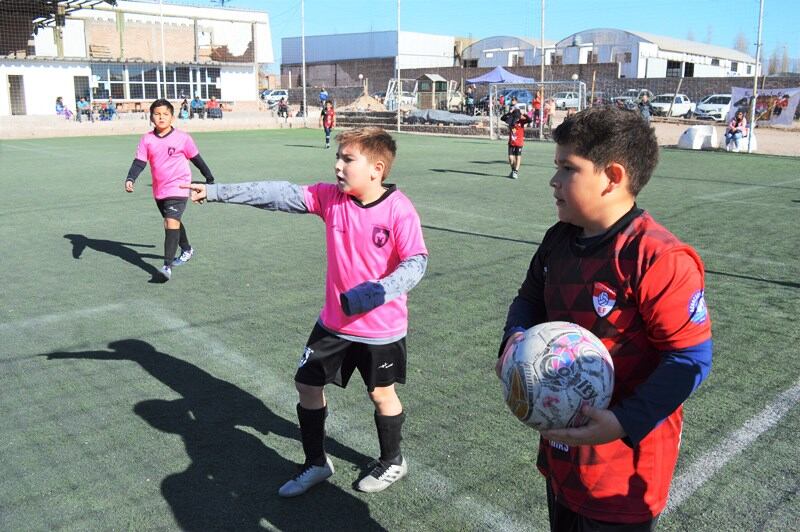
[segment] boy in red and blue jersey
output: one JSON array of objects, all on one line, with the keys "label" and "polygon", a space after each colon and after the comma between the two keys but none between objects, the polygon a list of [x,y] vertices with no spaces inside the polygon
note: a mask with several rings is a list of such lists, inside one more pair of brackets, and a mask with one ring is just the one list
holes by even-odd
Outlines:
[{"label": "boy in red and blue jersey", "polygon": [[363,492],[382,491],[407,474],[408,465],[400,450],[401,430],[406,416],[393,385],[406,382],[407,293],[421,280],[426,268],[428,253],[423,239],[420,220],[410,200],[392,184],[385,183],[396,153],[396,144],[392,137],[379,127],[348,130],[337,136],[336,182],[302,186],[280,181],[270,181],[224,185],[190,185],[194,202],[209,201],[252,205],[263,209],[320,216],[326,225],[327,265],[325,303],[304,349],[295,378],[295,385],[299,393],[298,415],[305,460],[299,472],[279,489],[279,496],[296,497],[334,474],[333,464],[325,453],[324,442],[327,407],[323,386],[332,383],[345,388],[354,371],[358,368],[375,408],[374,416],[381,454],[369,471],[356,485]]},{"label": "boy in red and blue jersey", "polygon": [[[132,163],[125,181],[125,190],[129,193],[133,193],[136,180],[149,162],[152,176],[152,192],[158,208],[164,220],[165,238],[164,245],[164,265],[158,272],[160,278],[155,280],[165,282],[171,278],[172,267],[184,264],[193,257],[194,251],[189,242],[185,227],[181,219],[186,207],[189,192],[180,186],[191,183],[191,170],[188,164],[189,160],[198,168],[208,183],[214,183],[214,178],[210,170],[202,158],[194,141],[190,135],[173,127],[174,107],[167,99],[157,99],[150,105],[150,119],[154,126],[153,130],[142,136],[137,147],[135,158]],[[182,249],[179,257],[175,257],[178,247]]]},{"label": "boy in red and blue jersey", "polygon": [[511,172],[508,177],[514,180],[518,178],[522,158],[521,155],[524,144],[525,136],[524,129],[525,125],[531,122],[531,118],[517,107],[518,102],[516,97],[512,97],[511,102],[511,109],[499,118],[507,124],[509,132],[508,147],[508,160],[511,168]]},{"label": "boy in red and blue jersey", "polygon": [[591,420],[584,427],[542,431],[537,466],[546,479],[551,530],[652,530],[666,504],[680,445],[684,402],[709,374],[712,356],[711,324],[704,296],[704,265],[694,249],[677,238],[634,203],[640,190],[646,185],[658,160],[658,147],[654,132],[641,117],[617,109],[595,107],[569,117],[554,131],[556,172],[550,181],[560,221],[548,230],[531,262],[524,281],[508,312],[497,371],[527,328],[548,321],[572,321],[590,330],[603,341],[615,363],[615,385],[609,409],[586,407],[581,412]]},{"label": "boy in red and blue jersey", "polygon": [[325,138],[325,149],[330,149],[330,138],[332,129],[336,127],[335,111],[331,100],[326,99],[320,115],[320,127],[324,128]]}]

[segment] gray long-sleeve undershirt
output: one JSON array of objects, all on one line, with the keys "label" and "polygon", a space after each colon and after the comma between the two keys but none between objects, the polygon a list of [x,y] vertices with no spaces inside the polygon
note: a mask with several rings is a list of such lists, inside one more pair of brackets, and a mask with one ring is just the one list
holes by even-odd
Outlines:
[{"label": "gray long-sleeve undershirt", "polygon": [[207,185],[207,201],[250,205],[258,208],[275,211],[303,214],[308,212],[304,199],[304,194],[301,186],[285,181],[263,181],[261,182],[249,182],[233,184],[225,184]]},{"label": "gray long-sleeve undershirt", "polygon": [[[362,283],[341,294],[340,302],[346,315],[353,315],[367,312],[408,292],[419,283],[425,272],[427,265],[427,255],[415,255],[400,262],[392,273],[381,279]],[[250,205],[259,208],[275,211],[303,214],[308,212],[304,199],[304,193],[301,186],[284,181],[265,181],[234,184],[226,184],[206,185],[207,201]]]}]

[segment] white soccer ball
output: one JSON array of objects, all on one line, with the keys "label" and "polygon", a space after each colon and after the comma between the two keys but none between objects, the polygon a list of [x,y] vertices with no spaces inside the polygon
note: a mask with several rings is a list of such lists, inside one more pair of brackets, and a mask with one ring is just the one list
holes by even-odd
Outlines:
[{"label": "white soccer ball", "polygon": [[598,408],[606,408],[610,402],[614,385],[614,371],[612,359],[604,345],[594,334],[577,324],[566,322],[546,322],[526,330],[523,338],[504,362],[501,374],[505,402],[514,415],[525,424],[538,430],[578,427],[587,423],[588,419],[579,412],[585,404]]}]

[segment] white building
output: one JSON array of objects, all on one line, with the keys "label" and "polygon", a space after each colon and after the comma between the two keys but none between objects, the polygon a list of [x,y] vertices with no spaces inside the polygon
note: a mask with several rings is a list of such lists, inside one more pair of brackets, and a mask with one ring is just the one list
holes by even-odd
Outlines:
[{"label": "white building", "polygon": [[[396,30],[387,31],[309,36],[305,36],[306,63],[330,63],[364,59],[399,59],[400,69],[453,66],[454,58],[455,37],[405,31],[400,31],[399,44]],[[282,38],[282,65],[296,65],[302,63],[301,37]]]},{"label": "white building", "polygon": [[546,51],[546,64],[564,64],[619,63],[619,77],[634,78],[753,76],[756,62],[754,57],[733,49],[698,42],[655,35],[642,32],[602,28],[577,32],[557,42],[554,47]]},{"label": "white building", "polygon": [[[21,0],[12,14],[0,9],[0,23],[6,36],[0,38],[0,79],[9,81],[0,85],[0,116],[15,114],[44,115],[53,114],[56,97],[62,97],[66,105],[74,110],[76,100],[82,96],[105,100],[110,96],[118,103],[148,105],[152,100],[162,97],[178,100],[198,94],[205,99],[213,95],[224,101],[256,101],[258,97],[258,76],[260,65],[274,62],[268,14],[264,12],[232,9],[194,7],[164,4],[162,13],[160,3],[119,0],[115,5],[99,1],[73,0],[60,1],[49,7],[40,0]],[[41,9],[51,9],[50,15],[41,15]],[[19,13],[28,7],[30,14]]]},{"label": "white building", "polygon": [[[541,48],[541,42],[513,36],[493,36],[475,42],[464,49],[461,58],[463,67],[507,67],[540,64],[539,59]],[[551,48],[556,44],[552,41],[544,40],[545,49]]]}]

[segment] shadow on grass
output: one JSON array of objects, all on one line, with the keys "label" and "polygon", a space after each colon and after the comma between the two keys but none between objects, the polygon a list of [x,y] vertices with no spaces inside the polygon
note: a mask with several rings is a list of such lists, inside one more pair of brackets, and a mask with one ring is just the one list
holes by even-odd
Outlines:
[{"label": "shadow on grass", "polygon": [[440,227],[423,224],[422,227],[426,229],[457,234],[505,241],[522,243],[535,245],[539,245],[540,242],[518,239],[481,233],[457,230],[455,229]]},{"label": "shadow on grass", "polygon": [[449,169],[429,169],[429,171],[440,173],[450,173],[470,175],[478,176],[495,177],[500,177],[500,175],[481,172],[470,171]]},{"label": "shadow on grass", "polygon": [[790,288],[800,288],[800,283],[796,282],[766,279],[762,278],[738,274],[717,271],[706,269],[706,274],[721,275],[719,276],[730,277],[740,279],[756,281]]},{"label": "shadow on grass", "polygon": [[[278,488],[298,471],[294,465],[264,444],[255,433],[299,440],[299,430],[295,424],[275,414],[256,397],[228,382],[217,378],[192,364],[156,350],[151,344],[137,339],[128,339],[108,343],[109,350],[74,352],[56,352],[45,354],[48,360],[79,359],[137,362],[147,373],[181,396],[174,400],[150,399],[135,404],[132,410],[152,427],[162,432],[180,436],[191,463],[184,471],[168,475],[161,483],[161,494],[169,504],[179,527],[185,530],[264,530],[264,520],[278,530],[385,530],[370,517],[366,503],[326,481],[297,499],[282,499],[277,494]],[[365,464],[369,458],[329,438],[326,445],[330,453],[354,464]],[[170,527],[165,523],[151,523],[155,528]],[[173,440],[164,437],[163,445],[171,445]]]},{"label": "shadow on grass", "polygon": [[707,178],[703,178],[680,176],[670,176],[656,173],[651,177],[651,183],[653,179],[666,179],[682,181],[689,181],[713,184],[747,186],[755,188],[760,188],[784,190],[792,190],[796,191],[800,190],[800,187],[796,186],[781,185],[765,183],[751,182],[746,182],[731,180]]},{"label": "shadow on grass", "polygon": [[288,147],[303,148],[308,148],[325,149],[323,145],[301,144],[286,144],[284,145]]},{"label": "shadow on grass", "polygon": [[110,240],[89,238],[84,235],[78,234],[65,234],[64,238],[68,239],[72,244],[72,257],[79,260],[86,248],[118,257],[126,262],[143,270],[151,276],[150,283],[163,283],[163,279],[155,266],[144,261],[145,258],[158,259],[163,259],[163,255],[147,254],[142,254],[131,247],[154,248],[155,245],[127,243]]}]

